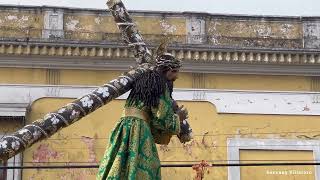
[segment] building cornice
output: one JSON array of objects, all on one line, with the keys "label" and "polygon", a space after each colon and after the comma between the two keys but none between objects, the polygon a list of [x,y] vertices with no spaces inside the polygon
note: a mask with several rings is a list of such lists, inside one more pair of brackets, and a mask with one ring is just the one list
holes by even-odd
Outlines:
[{"label": "building cornice", "polygon": [[[287,75],[316,76],[320,76],[319,65],[320,67],[320,50],[312,49],[307,50],[303,49],[284,49],[278,48],[274,49],[262,48],[236,48],[218,47],[199,45],[177,45],[169,47],[169,51],[184,62],[183,72],[210,73],[245,74]],[[68,42],[44,41],[37,41],[29,42],[16,40],[18,41],[0,41],[0,67],[38,68],[69,69],[113,70],[128,70],[129,66],[134,66],[133,55],[130,51],[127,46],[117,43],[81,43],[73,41]]]},{"label": "building cornice", "polygon": [[[103,58],[91,58],[91,59],[80,57],[65,57],[63,58],[59,57],[37,56],[21,56],[17,57],[9,56],[0,56],[0,67],[5,68],[22,68],[55,69],[60,69],[95,70],[104,70],[127,71],[130,67],[135,66],[135,62],[131,59],[113,59],[107,60]],[[293,65],[287,66],[272,64],[231,64],[223,63],[219,64],[217,63],[195,62],[185,61],[187,62],[183,62],[183,67],[181,71],[187,73],[200,73],[223,74],[241,74],[264,75],[285,75],[308,76],[320,76],[319,66],[313,65]]]}]

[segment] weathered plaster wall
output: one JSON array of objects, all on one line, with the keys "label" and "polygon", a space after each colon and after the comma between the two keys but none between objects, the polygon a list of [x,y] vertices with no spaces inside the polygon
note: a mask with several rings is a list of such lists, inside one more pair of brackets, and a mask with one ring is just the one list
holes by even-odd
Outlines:
[{"label": "weathered plaster wall", "polygon": [[318,21],[310,21],[304,22],[303,26],[304,30],[304,40],[305,40],[304,44],[306,48],[314,48],[319,49],[320,47],[320,20],[316,20]]},{"label": "weathered plaster wall", "polygon": [[209,36],[209,43],[213,45],[233,46],[260,47],[297,48],[302,48],[302,44],[303,34],[301,22],[291,21],[278,21],[266,20],[262,18],[258,20],[252,20],[248,19],[244,20],[237,20],[230,18],[225,20],[219,19],[213,19],[207,22],[207,31]]},{"label": "weathered plaster wall", "polygon": [[38,9],[36,9],[28,11],[24,11],[20,9],[14,9],[10,10],[1,10],[0,15],[0,37],[7,37],[16,38],[30,36],[30,37],[39,38],[41,37],[41,30],[43,27],[43,13]]},{"label": "weathered plaster wall", "polygon": [[[119,33],[118,29],[115,24],[113,19],[110,15],[102,14],[90,15],[75,13],[66,13],[64,17],[64,28],[67,32],[66,38],[71,39],[87,40],[106,41],[114,41],[116,40],[121,41],[120,36],[114,33]],[[140,16],[133,16],[134,20],[138,27],[138,28],[144,36],[149,42],[159,42],[160,37],[156,35],[166,34],[173,35],[178,35],[178,37],[174,37],[173,41],[184,42],[186,29],[185,20],[184,18],[167,18],[159,16],[146,17]],[[179,37],[180,34],[184,37]]]},{"label": "weathered plaster wall", "polygon": [[117,28],[114,22],[113,17],[104,15],[96,14],[98,15],[84,15],[80,14],[66,13],[64,16],[64,29],[66,32],[66,38],[68,39],[79,40],[94,40],[98,41],[105,40],[117,40],[115,36],[108,37],[105,33],[117,33]]},{"label": "weathered plaster wall", "polygon": [[[319,139],[319,133],[316,127],[319,127],[320,123],[316,116],[289,116],[267,115],[259,115],[217,114],[214,106],[208,103],[183,102],[190,112],[190,122],[193,128],[195,135],[195,140],[186,145],[181,145],[177,138],[173,138],[169,146],[159,146],[158,149],[161,160],[166,164],[171,163],[166,161],[199,161],[203,159],[208,160],[219,160],[224,163],[227,158],[227,138],[249,138],[298,139],[302,140],[307,139]],[[26,166],[29,163],[36,166],[41,161],[44,166],[56,162],[69,162],[66,164],[75,164],[75,162],[97,163],[101,158],[105,150],[110,132],[121,115],[123,101],[113,101],[112,103],[95,112],[76,124],[68,128],[61,131],[56,135],[47,140],[37,144],[25,152],[24,161]],[[27,170],[23,172],[26,179],[39,179],[43,178],[48,179],[94,179],[97,170],[39,170]],[[41,117],[45,114],[71,101],[71,99],[50,99],[46,98],[36,101],[32,106],[28,119],[28,123]],[[163,168],[163,179],[191,179],[196,173],[190,168]],[[206,179],[211,179],[215,177],[219,177],[219,179],[227,179],[227,168],[214,168],[206,175]],[[265,157],[271,155],[266,152],[261,154]],[[302,154],[301,157],[306,158],[310,157]],[[300,156],[300,151],[295,154]]]},{"label": "weathered plaster wall", "polygon": [[[181,73],[178,80],[175,83],[175,87],[180,88],[216,89],[252,90],[286,91],[316,91],[320,90],[316,82],[319,82],[315,78],[300,76],[273,76],[251,75],[238,75],[216,74],[203,74],[200,80],[195,74],[189,73]],[[59,70],[59,85],[82,85],[97,86],[109,81],[120,75],[123,72],[117,71],[105,71],[83,70]],[[50,73],[44,69],[26,69],[4,68],[0,68],[0,83],[7,84],[50,84],[47,79],[50,79]]]},{"label": "weathered plaster wall", "polygon": [[[224,18],[218,18],[213,15],[207,16],[196,14],[192,16],[179,14],[157,13],[141,13],[133,13],[136,24],[148,42],[159,42],[162,34],[174,35],[173,42],[186,43],[207,44],[217,46],[241,47],[294,48],[319,48],[319,25],[318,21],[297,20],[297,18],[258,18],[228,16]],[[317,116],[244,115],[234,114],[218,114],[213,106],[208,103],[201,103],[190,102],[184,103],[190,111],[191,117],[191,124],[196,135],[192,143],[182,146],[175,137],[168,146],[159,146],[159,153],[162,161],[180,160],[184,161],[215,160],[227,160],[227,138],[243,137],[258,138],[319,139],[320,132],[315,128],[320,126]],[[26,151],[24,157],[24,165],[59,165],[63,164],[96,163],[100,160],[105,149],[109,133],[119,118],[122,110],[123,101],[113,101],[112,103],[90,115],[80,122],[62,131],[48,140],[39,143]],[[176,83],[176,87],[181,88],[235,89],[246,90],[303,91],[320,91],[320,81],[316,78],[297,76],[232,75],[228,74],[201,74],[181,73],[180,78]],[[21,68],[0,68],[0,83],[15,84],[50,84],[73,85],[101,85],[119,75],[120,71],[31,69]],[[111,35],[119,32],[111,16],[101,11],[88,11],[63,9],[64,37],[68,40],[83,40],[98,43],[105,41],[119,40],[119,35]],[[0,12],[0,37],[23,37],[40,38],[44,24],[43,19],[45,10],[40,8],[32,8],[28,10],[6,8]],[[89,48],[69,47],[61,48],[56,51],[44,46],[33,49],[31,54],[26,52],[33,48],[27,47],[23,49],[8,44],[8,48],[1,48],[2,54],[6,53],[17,56],[22,55],[49,55],[58,58],[65,55],[88,54],[93,53],[94,58],[111,58],[106,48],[106,53],[96,57],[99,52],[99,48]],[[94,179],[97,170],[24,170],[23,174],[25,179]],[[71,101],[71,99],[41,99],[33,104],[26,123],[33,121],[51,111]],[[163,168],[164,179],[191,179],[195,173],[189,168]],[[12,132],[23,124],[19,121],[0,120],[0,132]],[[227,179],[227,168],[213,168],[206,179],[211,179],[216,176],[220,179]],[[199,42],[189,41],[188,34],[197,36],[197,32],[203,39]],[[220,53],[212,54],[218,57],[214,60],[230,59],[230,53],[225,57]],[[188,56],[195,60],[200,60],[199,51],[191,55],[191,50]],[[188,21],[195,16],[200,16],[201,21],[193,23]],[[298,152],[295,156],[311,158]],[[248,58],[253,60],[253,54],[247,53]],[[246,54],[242,53],[240,59],[246,59]],[[276,60],[277,54],[269,55]],[[247,158],[254,158],[256,153]],[[269,156],[267,151],[262,156]],[[210,56],[205,52],[204,57]],[[59,42],[65,42],[61,38]]]},{"label": "weathered plaster wall", "polygon": [[146,37],[148,41],[156,43],[160,42],[162,37],[158,35],[167,35],[172,37],[171,42],[174,43],[185,43],[186,39],[186,23],[185,18],[181,17],[182,18],[176,18],[164,17],[158,16],[160,17],[133,17],[137,24],[138,29],[140,29],[142,34],[145,38]]},{"label": "weathered plaster wall", "polygon": [[[267,47],[290,48],[303,48],[303,24],[301,20],[280,18],[277,19],[260,17],[253,19],[249,17],[242,17],[240,18],[231,16],[223,18],[216,17],[213,15],[202,16],[201,14],[186,15],[177,17],[164,13],[151,16],[145,15],[140,15],[136,16],[133,12],[133,18],[141,32],[148,42],[158,42],[161,38],[155,35],[166,34],[177,35],[173,37],[173,42],[184,43],[207,44],[221,46],[254,47]],[[103,33],[117,33],[118,31],[111,17],[105,14],[88,15],[79,13],[71,13],[65,12],[65,30],[70,31],[76,31],[76,34],[70,32],[70,39],[105,40],[116,40],[119,36]],[[201,42],[193,40],[201,38]],[[188,36],[193,36],[192,38]]]},{"label": "weathered plaster wall", "polygon": [[[206,45],[241,47],[298,48],[319,48],[319,20],[316,18],[304,17],[300,18],[294,17],[270,17],[248,16],[235,16],[189,13],[153,12],[131,12],[132,16],[148,43],[158,43],[161,38],[159,35],[166,34],[172,35],[172,42],[175,43],[208,44]],[[63,8],[47,8],[34,7],[30,8],[20,7],[21,8],[4,7],[0,14],[0,37],[24,37],[39,38],[45,26],[44,19],[46,12],[53,12],[58,11],[63,17],[63,28],[64,34],[59,34],[59,38],[70,40],[81,40],[97,42],[113,41],[121,41],[117,28],[110,13],[105,11],[73,9]],[[14,29],[14,31],[8,31],[8,29]],[[42,38],[49,38],[45,36]]]}]

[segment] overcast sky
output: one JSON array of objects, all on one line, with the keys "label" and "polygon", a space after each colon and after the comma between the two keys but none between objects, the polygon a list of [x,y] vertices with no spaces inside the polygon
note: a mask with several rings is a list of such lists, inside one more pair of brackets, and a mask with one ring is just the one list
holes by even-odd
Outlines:
[{"label": "overcast sky", "polygon": [[[127,8],[131,10],[149,10],[172,11],[193,11],[223,14],[238,14],[261,15],[276,15],[299,16],[320,16],[320,0],[123,0]],[[106,0],[0,0],[0,4],[9,4],[32,5],[64,6],[70,7],[93,8],[103,9],[107,7],[105,4]]]}]

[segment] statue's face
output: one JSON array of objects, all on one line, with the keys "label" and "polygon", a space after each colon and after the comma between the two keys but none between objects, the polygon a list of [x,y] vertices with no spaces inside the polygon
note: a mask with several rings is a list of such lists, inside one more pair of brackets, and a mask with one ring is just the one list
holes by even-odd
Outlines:
[{"label": "statue's face", "polygon": [[167,80],[172,81],[176,81],[174,80],[178,79],[179,70],[181,69],[178,68],[174,68],[176,69],[171,69],[166,72],[166,76]]}]

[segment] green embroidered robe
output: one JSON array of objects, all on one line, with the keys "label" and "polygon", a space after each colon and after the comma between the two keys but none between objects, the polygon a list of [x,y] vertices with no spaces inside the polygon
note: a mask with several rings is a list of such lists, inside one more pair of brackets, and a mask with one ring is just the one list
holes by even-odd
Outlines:
[{"label": "green embroidered robe", "polygon": [[151,108],[145,107],[143,103],[138,101],[131,103],[127,100],[125,108],[133,107],[142,110],[149,109],[150,122],[146,122],[146,121],[136,117],[122,117],[115,127],[112,131],[109,141],[109,145],[101,162],[97,176],[97,180],[145,180],[157,180],[161,179],[160,161],[155,143],[164,144],[168,144],[172,135],[177,135],[180,131],[180,123],[179,118],[173,111],[171,99],[168,92],[160,97],[158,108]]}]

